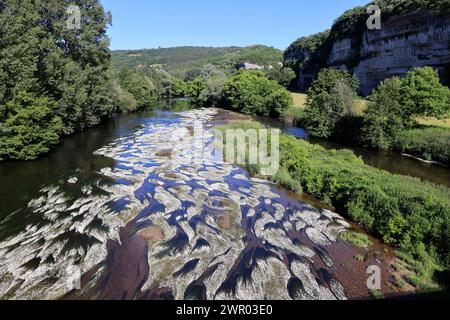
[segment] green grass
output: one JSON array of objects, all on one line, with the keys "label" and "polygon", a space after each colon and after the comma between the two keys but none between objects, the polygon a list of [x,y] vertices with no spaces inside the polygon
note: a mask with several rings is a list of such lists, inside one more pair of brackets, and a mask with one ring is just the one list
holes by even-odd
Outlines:
[{"label": "green grass", "polygon": [[394,146],[394,150],[404,153],[409,153],[424,159],[437,161],[450,166],[450,129],[435,127],[427,127],[405,131],[396,136]]},{"label": "green grass", "polygon": [[281,119],[287,123],[291,123],[295,125],[297,125],[300,123],[304,116],[304,109],[293,106],[291,106],[282,114]]},{"label": "green grass", "polygon": [[394,282],[394,284],[397,288],[401,289],[405,288],[407,284],[405,280],[401,278],[396,278]]},{"label": "green grass", "polygon": [[293,98],[293,106],[298,109],[304,109],[306,105],[307,97],[307,95],[306,94],[296,93],[291,93]]},{"label": "green grass", "polygon": [[441,119],[433,118],[420,118],[422,119],[418,119],[418,123],[422,125],[429,126],[441,127],[446,128],[450,128],[450,118],[439,120]]},{"label": "green grass", "polygon": [[340,234],[340,238],[344,241],[348,242],[358,247],[366,248],[366,249],[372,245],[372,243],[369,239],[367,235],[354,231],[347,231]]},{"label": "green grass", "polygon": [[301,184],[297,181],[293,179],[289,173],[285,168],[281,168],[277,174],[271,180],[276,183],[277,183],[290,190],[297,193],[301,193],[303,190]]},{"label": "green grass", "polygon": [[425,252],[425,248],[419,248],[418,253],[414,255],[407,253],[405,250],[397,252],[399,257],[403,263],[403,265],[399,267],[404,275],[404,280],[411,285],[424,291],[431,291],[439,289],[439,287],[436,282],[435,276],[436,272],[444,270],[432,257],[432,256]]},{"label": "green grass", "polygon": [[371,290],[370,293],[371,297],[375,300],[384,300],[385,298],[383,294],[380,290]]}]

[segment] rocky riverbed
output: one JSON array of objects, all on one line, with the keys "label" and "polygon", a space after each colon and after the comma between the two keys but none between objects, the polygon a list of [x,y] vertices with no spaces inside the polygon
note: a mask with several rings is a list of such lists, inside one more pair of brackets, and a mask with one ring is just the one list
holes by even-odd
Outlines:
[{"label": "rocky riverbed", "polygon": [[[342,257],[352,258],[353,249],[338,240],[338,234],[350,226],[341,216],[328,210],[318,209],[287,195],[267,181],[252,178],[241,168],[222,162],[213,150],[211,126],[219,111],[215,109],[200,109],[164,115],[157,120],[141,121],[139,129],[113,141],[95,152],[95,156],[113,159],[113,164],[95,172],[95,178],[86,183],[76,175],[58,185],[44,186],[37,197],[27,204],[35,219],[27,227],[0,243],[0,298],[5,299],[297,299],[344,299],[355,297],[354,292],[364,291],[365,280],[355,285],[358,289],[347,288],[349,275],[342,271]],[[200,139],[194,133],[195,121],[201,121],[205,129]],[[201,157],[193,157],[194,144],[202,150]],[[359,276],[364,273],[364,265],[359,265]],[[0,225],[12,218],[13,212]]]}]

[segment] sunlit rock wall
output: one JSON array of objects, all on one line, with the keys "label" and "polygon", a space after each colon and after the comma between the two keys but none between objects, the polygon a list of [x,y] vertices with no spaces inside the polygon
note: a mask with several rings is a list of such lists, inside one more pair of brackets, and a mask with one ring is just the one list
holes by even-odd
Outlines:
[{"label": "sunlit rock wall", "polygon": [[[444,83],[449,83],[450,46],[450,15],[439,15],[429,12],[411,12],[401,16],[394,16],[383,22],[381,30],[368,30],[362,34],[362,39],[357,36],[341,39],[333,44],[326,63],[327,66],[347,69],[355,73],[360,80],[360,93],[364,95],[370,94],[373,89],[383,80],[395,76],[401,76],[416,67],[431,66],[438,70]],[[301,79],[305,73],[301,71],[298,83],[301,89],[306,89],[304,85],[310,83],[309,79]],[[311,77],[311,72],[306,76]],[[318,70],[314,70],[316,75]]]}]

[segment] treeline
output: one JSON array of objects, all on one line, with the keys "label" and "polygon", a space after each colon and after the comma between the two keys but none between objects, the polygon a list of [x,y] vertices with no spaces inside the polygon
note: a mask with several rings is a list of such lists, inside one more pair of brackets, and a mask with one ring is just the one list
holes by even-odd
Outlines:
[{"label": "treeline", "polygon": [[[425,279],[432,277],[435,270],[450,269],[450,189],[444,186],[439,186],[414,178],[391,174],[364,164],[354,153],[348,150],[327,150],[320,146],[283,134],[280,139],[280,171],[272,179],[276,182],[295,192],[305,192],[334,207],[340,212],[389,244],[396,245],[407,258],[416,261],[414,269],[416,274],[407,275],[410,283],[418,287],[426,286]],[[259,123],[234,123],[218,129],[222,130],[240,128],[245,129],[262,127]],[[259,174],[258,168],[253,165],[247,165],[250,173]]]},{"label": "treeline", "polygon": [[263,66],[274,66],[283,61],[283,52],[274,48],[261,45],[256,45],[247,47],[183,47],[152,49],[134,50],[121,50],[112,52],[114,67],[119,70],[126,69],[132,69],[141,66],[159,66],[164,68],[173,76],[185,80],[191,80],[200,75],[203,67],[208,64],[213,64],[219,68],[227,72],[234,70],[235,65],[246,62]]},{"label": "treeline", "polygon": [[404,78],[394,77],[383,81],[368,98],[368,106],[361,115],[358,111],[356,103],[358,83],[357,78],[346,71],[331,69],[323,69],[308,91],[308,98],[305,111],[297,120],[297,124],[305,128],[313,137],[328,138],[355,145],[382,150],[392,150],[411,153],[416,156],[431,160],[439,161],[446,164],[450,164],[450,130],[439,128],[424,128],[417,123],[417,118],[426,117],[448,118],[450,114],[450,89],[440,84],[438,73],[430,67],[422,67],[409,72]]},{"label": "treeline", "polygon": [[[121,112],[128,112],[151,106],[157,99],[171,95],[178,81],[162,68],[155,66],[143,66],[126,70],[120,70],[112,66],[106,29],[111,20],[110,15],[106,14],[98,0],[80,0],[69,3],[63,0],[1,0],[0,5],[0,160],[31,160],[48,151],[61,141],[61,137],[85,130]],[[81,20],[80,27],[70,28],[68,24],[69,14],[67,10],[70,4],[80,7]]]},{"label": "treeline", "polygon": [[[184,96],[191,98],[193,104],[198,107],[222,107],[237,111],[245,114],[279,118],[292,104],[292,97],[290,93],[281,83],[286,84],[284,72],[279,69],[276,74],[274,70],[262,71],[235,71],[229,75],[212,64],[208,64],[203,67],[200,75],[193,80],[185,82],[178,80],[177,89],[172,91],[180,93],[184,91]],[[295,77],[292,73],[291,77]]]},{"label": "treeline", "polygon": [[81,29],[71,29],[67,27],[67,1],[59,0],[1,0],[0,5],[0,160],[11,159],[35,159],[39,154],[47,152],[51,146],[57,143],[62,135],[71,134],[93,126],[116,112],[116,107],[112,98],[109,43],[106,34],[106,26],[110,22],[98,0],[73,1],[80,8],[83,20]]}]

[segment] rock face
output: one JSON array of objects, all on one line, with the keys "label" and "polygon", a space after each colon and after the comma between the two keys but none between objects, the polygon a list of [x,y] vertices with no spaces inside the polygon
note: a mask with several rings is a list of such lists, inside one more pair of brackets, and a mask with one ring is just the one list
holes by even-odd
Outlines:
[{"label": "rock face", "polygon": [[[382,80],[395,76],[400,76],[417,67],[430,66],[438,70],[443,82],[449,83],[449,76],[448,72],[450,61],[450,14],[439,15],[429,11],[416,11],[405,14],[393,16],[383,22],[381,30],[366,30],[362,35],[354,34],[350,37],[342,39],[333,43],[330,51],[325,59],[327,67],[333,67],[347,69],[357,75],[360,81],[360,93],[367,96]],[[310,85],[311,79],[317,74],[318,70],[309,70],[300,68],[298,83],[299,89],[304,90]]]}]

